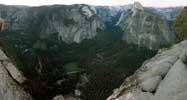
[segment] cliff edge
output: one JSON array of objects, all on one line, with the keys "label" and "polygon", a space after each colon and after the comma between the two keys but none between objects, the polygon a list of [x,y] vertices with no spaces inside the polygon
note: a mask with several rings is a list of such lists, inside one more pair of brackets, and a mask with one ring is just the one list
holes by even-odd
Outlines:
[{"label": "cliff edge", "polygon": [[0,50],[0,100],[33,100],[30,94],[29,94],[25,91],[24,90],[21,86],[24,82],[26,78],[22,75],[22,74],[14,65],[1,49]]},{"label": "cliff edge", "polygon": [[187,40],[185,40],[178,44],[177,44],[170,48],[166,49],[159,50],[158,54],[157,54],[152,58],[144,62],[140,68],[131,76],[127,78],[124,82],[119,88],[114,90],[114,93],[106,100],[186,100],[187,96],[187,69],[186,65],[187,57]]}]

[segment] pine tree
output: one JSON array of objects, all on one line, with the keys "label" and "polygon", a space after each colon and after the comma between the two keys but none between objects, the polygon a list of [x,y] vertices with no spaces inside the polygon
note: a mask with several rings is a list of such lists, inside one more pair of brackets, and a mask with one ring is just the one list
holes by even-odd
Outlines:
[{"label": "pine tree", "polygon": [[186,6],[178,16],[177,15],[175,21],[174,19],[173,28],[174,33],[175,31],[176,37],[174,38],[174,42],[177,42],[182,40],[187,39],[187,8]]}]

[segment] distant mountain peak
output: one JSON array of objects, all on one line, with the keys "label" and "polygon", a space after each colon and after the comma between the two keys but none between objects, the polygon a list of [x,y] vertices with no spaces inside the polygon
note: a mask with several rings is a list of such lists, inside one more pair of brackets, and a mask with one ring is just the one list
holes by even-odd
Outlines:
[{"label": "distant mountain peak", "polygon": [[133,16],[138,16],[143,14],[144,10],[144,9],[140,2],[134,2],[134,4],[132,10],[133,12]]},{"label": "distant mountain peak", "polygon": [[141,3],[137,1],[135,3],[134,1],[133,10],[138,10],[143,11],[144,9]]}]

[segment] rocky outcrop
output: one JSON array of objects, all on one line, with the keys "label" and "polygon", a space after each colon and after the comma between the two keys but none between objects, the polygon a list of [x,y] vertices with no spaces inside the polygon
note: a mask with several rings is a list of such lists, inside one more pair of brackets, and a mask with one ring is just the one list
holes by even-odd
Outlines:
[{"label": "rocky outcrop", "polygon": [[82,99],[78,99],[71,96],[68,96],[64,98],[62,95],[57,95],[59,96],[55,96],[52,100],[80,100]]},{"label": "rocky outcrop", "polygon": [[24,90],[21,86],[22,83],[24,82],[25,78],[17,68],[16,70],[16,67],[12,64],[8,58],[1,49],[0,52],[0,80],[1,80],[0,83],[0,100],[33,100],[31,96],[31,95],[24,91]]},{"label": "rocky outcrop", "polygon": [[127,10],[122,13],[120,18],[116,25],[120,27],[123,31],[123,40],[130,44],[134,44],[151,49],[157,49],[161,46],[163,45],[167,45],[171,43],[172,34],[170,34],[168,25],[166,21],[158,17],[158,16],[145,11],[144,10],[143,6],[138,2],[135,2],[132,8]]},{"label": "rocky outcrop", "polygon": [[114,93],[107,99],[110,100],[185,100],[187,96],[187,78],[186,80],[187,74],[187,68],[185,64],[187,59],[187,41],[182,41],[181,43],[177,44],[172,47],[168,49],[163,49],[159,51],[157,55],[156,55],[152,58],[144,62],[142,66],[131,76],[126,79],[124,83],[120,86],[120,88],[114,90]]},{"label": "rocky outcrop", "polygon": [[20,84],[23,84],[24,83],[26,79],[22,74],[12,63],[8,63],[5,67],[8,71],[12,78]]},{"label": "rocky outcrop", "polygon": [[134,4],[132,10],[133,14],[132,15],[133,17],[138,16],[142,14],[143,14],[144,10],[143,6],[138,2],[134,2]]},{"label": "rocky outcrop", "polygon": [[65,98],[61,95],[57,96],[56,96],[51,100],[65,100]]},{"label": "rocky outcrop", "polygon": [[155,95],[152,100],[184,100],[187,96],[187,89],[186,91],[187,85],[187,78],[186,80],[187,74],[187,69],[185,64],[180,60],[178,60],[169,71],[168,73],[158,87],[157,92],[156,91]]}]

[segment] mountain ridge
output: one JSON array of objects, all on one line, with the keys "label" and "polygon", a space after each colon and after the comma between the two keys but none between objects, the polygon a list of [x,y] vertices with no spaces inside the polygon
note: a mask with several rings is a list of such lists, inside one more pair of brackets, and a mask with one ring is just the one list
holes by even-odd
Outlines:
[{"label": "mountain ridge", "polygon": [[[109,7],[97,7],[86,5],[78,5],[63,6],[59,5],[36,7],[14,7],[0,6],[0,13],[1,17],[5,23],[5,27],[0,34],[0,39],[7,45],[6,52],[12,56],[12,59],[16,61],[17,67],[24,74],[27,79],[25,86],[25,89],[37,100],[45,99],[46,100],[51,100],[55,95],[60,94],[64,96],[72,94],[78,97],[82,97],[83,100],[102,100],[109,96],[112,92],[112,90],[121,84],[123,78],[132,74],[141,64],[145,60],[153,56],[159,48],[170,46],[171,42],[170,42],[172,34],[170,27],[174,17],[180,12],[180,10],[172,9],[165,16],[161,16],[163,12],[157,11],[153,9],[143,7],[139,4],[135,3],[134,5],[119,7],[121,8]],[[86,85],[82,81],[82,76],[90,81]],[[73,72],[78,72],[76,76],[67,74]],[[160,77],[156,77],[157,80],[160,80]]]},{"label": "mountain ridge", "polygon": [[[33,34],[37,37],[40,38],[44,38],[49,37],[50,34],[57,33],[59,37],[63,41],[67,43],[74,43],[72,42],[79,43],[85,39],[92,39],[98,34],[97,29],[102,29],[102,30],[106,29],[106,22],[111,22],[113,26],[122,19],[123,19],[124,23],[125,21],[129,20],[125,18],[122,18],[125,13],[125,16],[129,16],[127,10],[129,9],[133,9],[133,5],[129,5],[117,7],[97,6],[93,6],[81,4],[82,5],[76,4],[74,5],[55,5],[49,6],[29,7],[11,6],[1,5],[0,15],[6,22],[6,30],[15,31],[19,31],[25,34]],[[180,10],[179,10],[175,12],[175,9],[169,9],[171,10],[168,14],[167,16],[176,16]],[[140,44],[134,41],[132,42],[126,42],[136,44],[151,49],[154,47],[148,46],[147,47],[144,43]],[[133,27],[131,26],[126,25],[128,26],[121,27],[120,25],[116,25],[119,26],[124,31],[128,34],[127,30],[123,28],[125,27]],[[166,19],[163,19],[167,25],[167,19],[170,21],[169,17],[165,17]],[[161,12],[155,10],[156,13],[152,14],[150,14],[154,16]],[[166,33],[159,33],[162,34],[172,34],[171,33]],[[127,35],[127,39],[132,37]],[[157,30],[161,30],[158,26]],[[160,46],[160,43],[155,44]],[[171,30],[169,29],[164,29],[169,31]],[[111,18],[117,18],[114,20]],[[145,10],[146,13],[150,13],[148,12]],[[70,13],[66,12],[69,11]],[[169,14],[174,13],[171,15]],[[168,26],[165,27],[169,27],[169,24]],[[123,39],[121,40],[124,40],[124,36]],[[142,39],[139,40],[143,41]],[[158,48],[159,46],[155,47]],[[165,8],[168,9],[170,8]],[[134,20],[136,19],[131,19]],[[152,31],[154,30],[149,30]],[[163,37],[165,36],[160,36]]]}]

